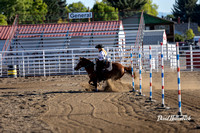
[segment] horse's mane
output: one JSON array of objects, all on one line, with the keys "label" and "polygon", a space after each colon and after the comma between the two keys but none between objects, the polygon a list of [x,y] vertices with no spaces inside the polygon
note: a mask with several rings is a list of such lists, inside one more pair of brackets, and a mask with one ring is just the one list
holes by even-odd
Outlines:
[{"label": "horse's mane", "polygon": [[88,59],[83,57],[80,59],[90,64],[91,62],[94,66],[94,63]]}]

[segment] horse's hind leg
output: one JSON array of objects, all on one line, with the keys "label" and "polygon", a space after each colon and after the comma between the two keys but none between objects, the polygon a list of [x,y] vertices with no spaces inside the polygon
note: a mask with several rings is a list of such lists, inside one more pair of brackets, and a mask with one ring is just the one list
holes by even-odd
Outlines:
[{"label": "horse's hind leg", "polygon": [[95,91],[98,92],[97,83],[95,85]]}]

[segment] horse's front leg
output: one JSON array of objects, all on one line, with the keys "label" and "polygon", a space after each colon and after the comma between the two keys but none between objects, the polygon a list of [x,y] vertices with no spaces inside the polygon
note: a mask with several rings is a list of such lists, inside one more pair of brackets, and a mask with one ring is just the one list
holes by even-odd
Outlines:
[{"label": "horse's front leg", "polygon": [[[96,81],[96,79],[95,75],[91,75],[89,76],[90,80],[88,82],[89,84],[94,86],[94,82]],[[91,83],[92,81],[93,83],[93,84]]]},{"label": "horse's front leg", "polygon": [[87,82],[91,85],[92,80],[91,79]]},{"label": "horse's front leg", "polygon": [[[88,82],[89,84],[94,86],[95,79],[91,77],[89,81]],[[94,83],[91,83],[92,82]]]},{"label": "horse's front leg", "polygon": [[97,79],[93,79],[90,81],[93,81],[93,85],[95,88],[95,90],[93,91],[98,92],[97,83]]},{"label": "horse's front leg", "polygon": [[97,83],[98,82],[94,82],[95,90],[95,92],[98,92]]}]

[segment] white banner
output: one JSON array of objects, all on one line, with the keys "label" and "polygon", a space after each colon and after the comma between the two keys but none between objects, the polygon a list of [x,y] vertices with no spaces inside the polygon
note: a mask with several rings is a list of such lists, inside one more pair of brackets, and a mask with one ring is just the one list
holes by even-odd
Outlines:
[{"label": "white banner", "polygon": [[80,12],[78,13],[69,13],[69,19],[79,19],[88,18],[92,18],[92,12]]}]

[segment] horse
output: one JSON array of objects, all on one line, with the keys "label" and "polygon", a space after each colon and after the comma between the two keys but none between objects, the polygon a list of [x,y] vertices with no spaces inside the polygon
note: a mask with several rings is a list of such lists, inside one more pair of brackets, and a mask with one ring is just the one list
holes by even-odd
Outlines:
[{"label": "horse", "polygon": [[[94,72],[94,68],[95,64],[91,61],[88,59],[81,57],[80,57],[79,61],[75,68],[73,69],[78,70],[83,67],[84,67],[86,71],[87,72],[90,79],[88,83],[95,86],[96,91],[98,91],[97,88],[97,83],[100,81],[97,81],[97,76],[95,70]],[[109,80],[107,79],[117,80],[121,78],[126,72],[131,75],[132,75],[132,69],[131,67],[126,67],[120,64],[121,63],[112,62],[112,70],[110,71],[105,71],[103,77],[104,75],[104,79],[102,80]],[[135,77],[135,71],[133,74],[134,74],[133,76]],[[90,83],[93,82],[93,84]]]}]

